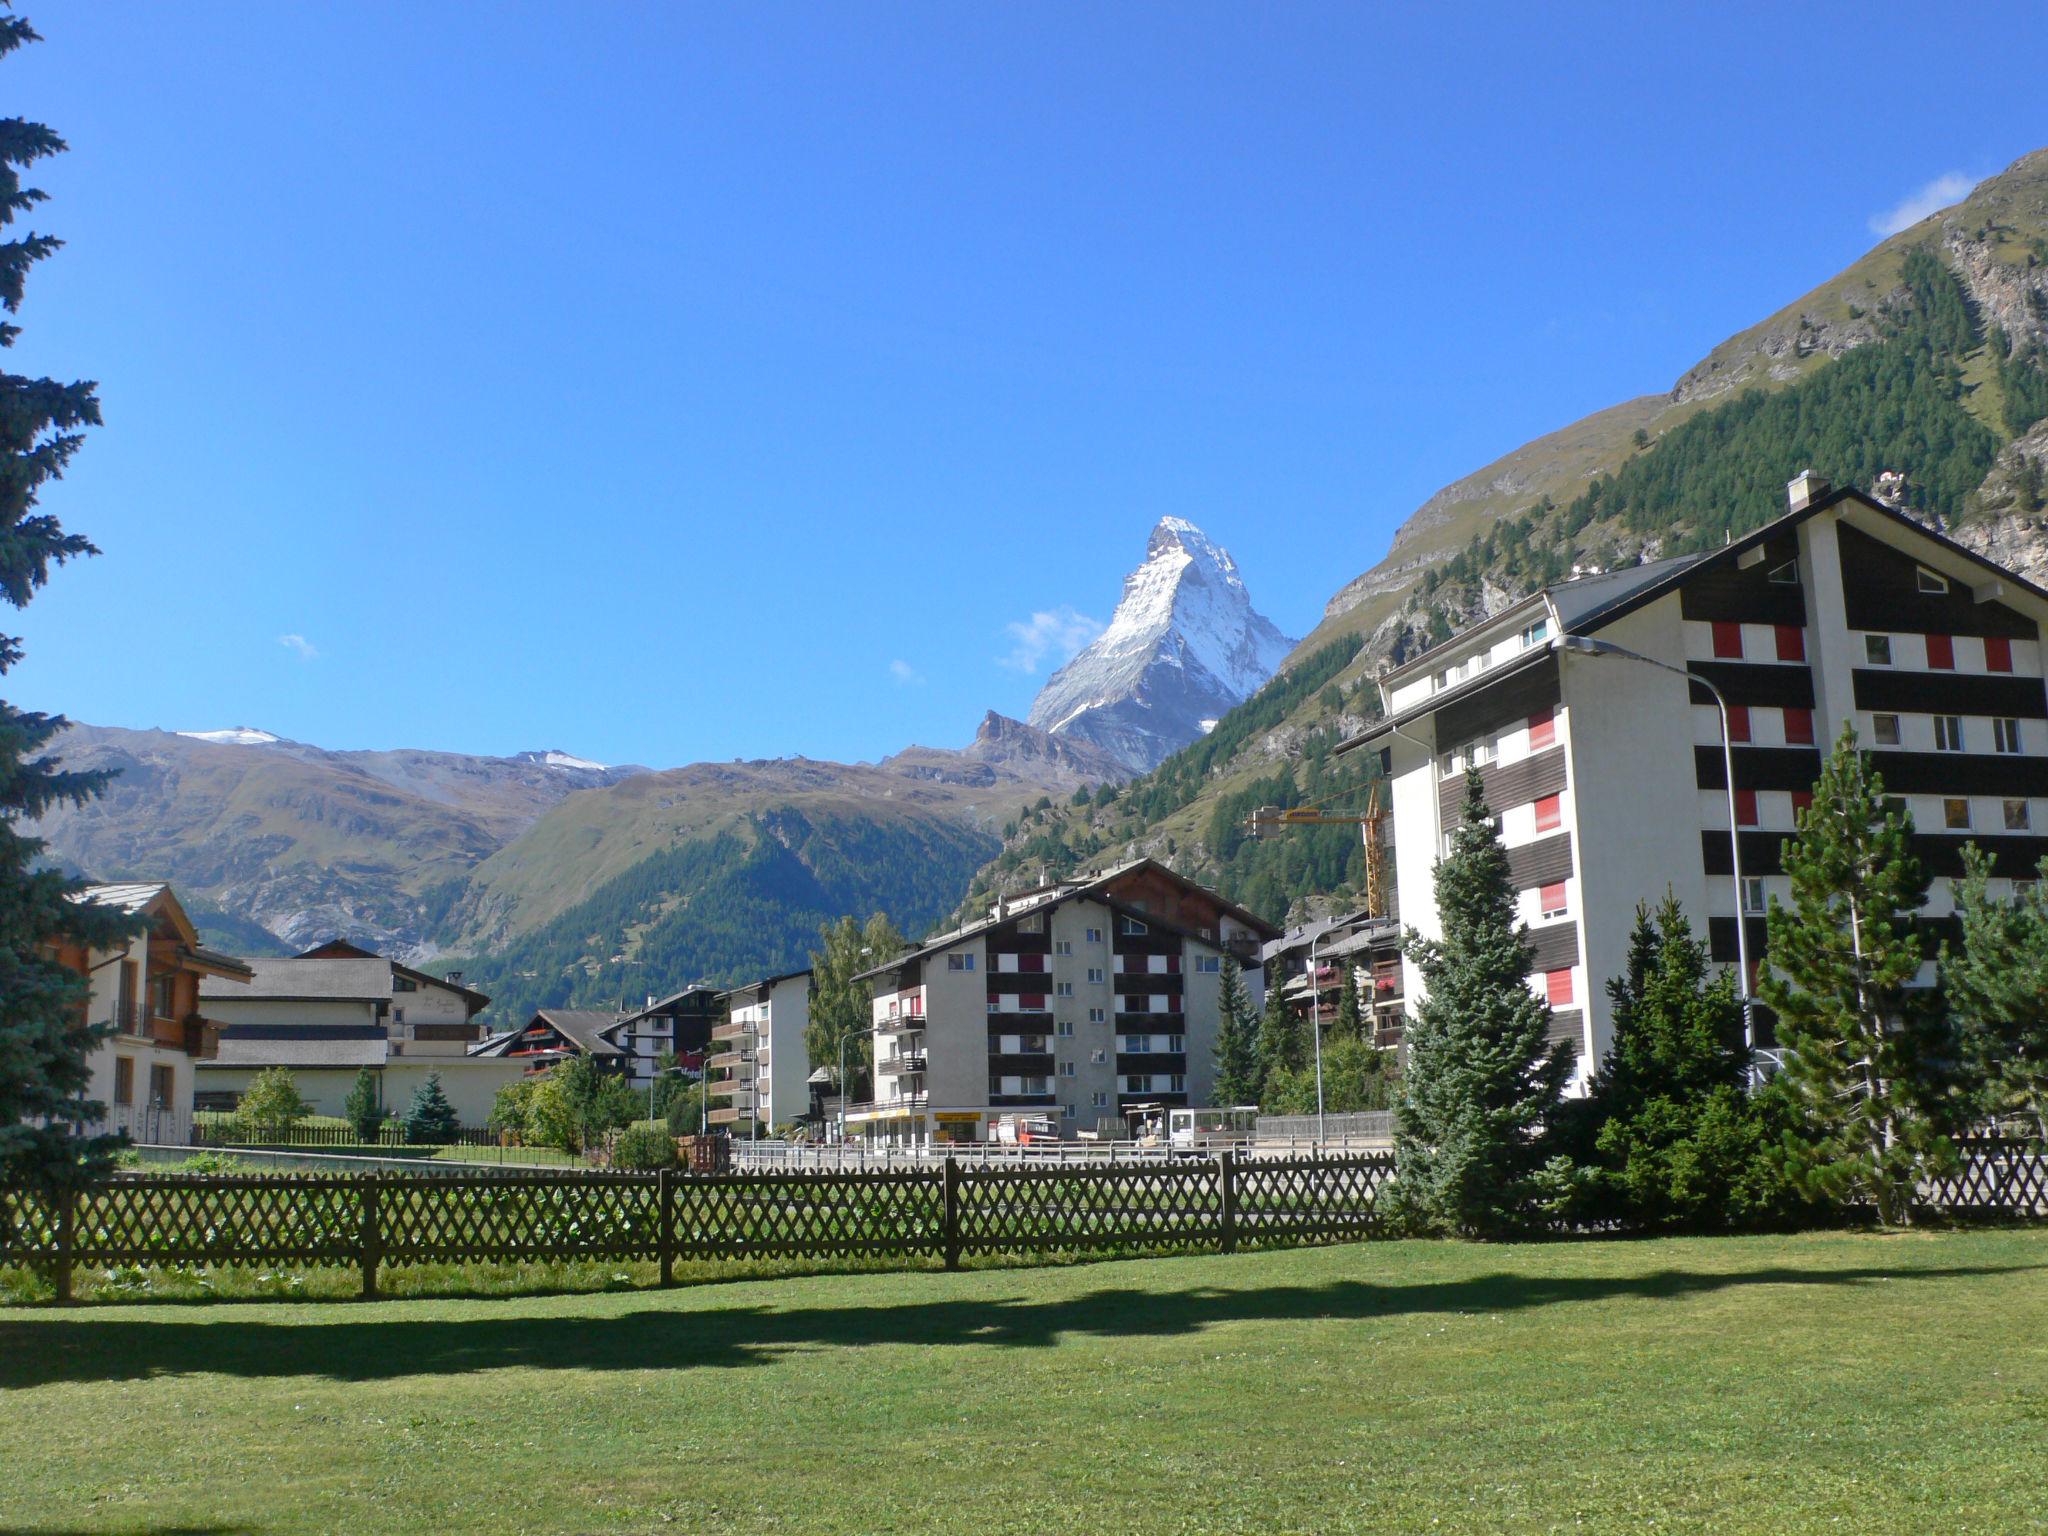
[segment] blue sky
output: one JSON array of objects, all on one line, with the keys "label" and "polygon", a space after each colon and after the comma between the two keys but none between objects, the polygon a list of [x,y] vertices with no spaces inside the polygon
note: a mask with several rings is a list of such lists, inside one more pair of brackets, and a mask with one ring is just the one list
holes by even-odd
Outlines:
[{"label": "blue sky", "polygon": [[199,729],[246,723],[331,746],[568,751],[657,765],[741,756],[877,757],[909,742],[959,744],[988,707],[1022,716],[1058,649],[1021,668],[1011,627],[1042,613],[1105,620],[1155,518],[1186,515],[1236,554],[1259,606],[1297,635],[1427,494],[1532,436],[1629,395],[1662,390],[1706,349],[1856,259],[1887,214],[1947,177],[1949,192],[2048,142],[2037,98],[2048,38],[2021,7],[1959,27],[1928,6],[1371,8],[1354,6],[302,5],[22,1],[47,41],[1,64],[9,111],[50,121],[74,148],[36,178],[54,197],[38,222],[70,243],[32,277],[13,367],[100,379],[107,421],[45,504],[106,551],[63,572],[19,621],[30,657],[7,681],[16,700],[95,723]]}]

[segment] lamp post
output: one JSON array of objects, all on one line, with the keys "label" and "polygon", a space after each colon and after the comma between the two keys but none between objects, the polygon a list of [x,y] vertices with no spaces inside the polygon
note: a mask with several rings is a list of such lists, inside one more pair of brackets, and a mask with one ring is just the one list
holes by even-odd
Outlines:
[{"label": "lamp post", "polygon": [[1320,1025],[1320,982],[1316,947],[1320,937],[1319,933],[1311,937],[1309,953],[1310,957],[1310,986],[1312,1033],[1314,1049],[1317,1109],[1317,1144],[1320,1151],[1325,1139],[1324,1085]]},{"label": "lamp post", "polygon": [[1728,704],[1720,688],[1708,678],[1610,642],[1587,636],[1559,633],[1551,643],[1555,653],[1598,658],[1603,657],[1635,662],[1673,674],[1706,689],[1714,698],[1719,715],[1731,848],[1731,872],[1735,889],[1735,917],[1744,1044],[1751,1074],[1755,1073],[1753,1000],[1740,848],[1740,834]]}]

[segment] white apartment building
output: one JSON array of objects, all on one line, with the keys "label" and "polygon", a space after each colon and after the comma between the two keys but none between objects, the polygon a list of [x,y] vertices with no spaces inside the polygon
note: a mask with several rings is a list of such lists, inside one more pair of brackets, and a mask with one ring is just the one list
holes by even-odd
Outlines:
[{"label": "white apartment building", "polygon": [[[1339,750],[1375,749],[1392,779],[1400,910],[1424,936],[1439,935],[1432,871],[1461,812],[1467,764],[1481,765],[1535,953],[1534,984],[1553,1006],[1553,1037],[1577,1047],[1581,1085],[1612,1042],[1606,980],[1623,972],[1636,906],[1673,892],[1720,962],[1735,963],[1739,915],[1755,969],[1764,954],[1767,899],[1790,894],[1780,856],[1835,736],[1852,723],[1888,787],[1915,818],[1915,851],[1934,880],[1927,920],[1947,918],[1962,846],[1972,839],[1994,856],[2000,878],[2029,878],[2048,849],[2048,694],[2044,694],[2042,632],[2048,594],[1861,493],[1804,477],[1792,483],[1789,514],[1719,550],[1595,575],[1538,591],[1383,676],[1384,719]],[[1665,668],[1717,686],[1729,702],[1742,887],[1736,885],[1720,712],[1707,689]],[[1634,652],[1636,658],[1570,651],[1559,637],[1586,637]],[[1411,961],[1404,981],[1411,999],[1426,990]]]},{"label": "white apartment building", "polygon": [[1135,1104],[1205,1105],[1212,1082],[1221,970],[1227,956],[1256,969],[1258,946],[1280,930],[1149,859],[1003,901],[986,920],[938,937],[865,974],[874,986],[875,1100],[848,1112],[849,1135],[895,1143],[983,1140],[1003,1116],[1042,1115],[1064,1138],[1118,1123],[1122,1109]]},{"label": "white apartment building", "polygon": [[804,1037],[809,1015],[811,971],[805,970],[765,978],[722,994],[728,1013],[727,1021],[711,1030],[710,1097],[725,1101],[710,1110],[709,1122],[752,1134],[794,1121],[810,1111],[809,1080],[811,1069]]}]

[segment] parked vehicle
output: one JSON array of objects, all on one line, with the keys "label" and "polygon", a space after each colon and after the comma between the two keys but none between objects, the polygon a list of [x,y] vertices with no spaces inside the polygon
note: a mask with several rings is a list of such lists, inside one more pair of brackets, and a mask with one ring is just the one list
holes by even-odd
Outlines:
[{"label": "parked vehicle", "polygon": [[1209,1156],[1221,1151],[1252,1146],[1255,1139],[1255,1126],[1259,1111],[1255,1105],[1229,1108],[1172,1108],[1167,1113],[1167,1138],[1170,1148],[1176,1155]]},{"label": "parked vehicle", "polygon": [[1057,1123],[1052,1117],[1041,1115],[1006,1115],[997,1119],[993,1128],[993,1139],[1001,1145],[1020,1146],[1056,1142],[1060,1139]]}]

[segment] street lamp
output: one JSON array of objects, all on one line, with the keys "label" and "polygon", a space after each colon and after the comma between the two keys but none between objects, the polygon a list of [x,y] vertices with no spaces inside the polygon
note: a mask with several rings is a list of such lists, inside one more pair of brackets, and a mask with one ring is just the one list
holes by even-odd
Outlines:
[{"label": "street lamp", "polygon": [[1312,1033],[1314,1045],[1317,1111],[1317,1147],[1322,1148],[1325,1138],[1324,1089],[1319,1007],[1320,985],[1316,947],[1320,937],[1319,932],[1311,937],[1309,949],[1310,967],[1309,974],[1311,1005]]},{"label": "street lamp", "polygon": [[1731,847],[1731,870],[1735,891],[1737,949],[1745,1051],[1750,1058],[1750,1070],[1754,1073],[1754,1045],[1753,1000],[1740,848],[1740,835],[1728,704],[1720,688],[1708,678],[1610,642],[1588,636],[1559,633],[1552,641],[1553,652],[1588,657],[1605,657],[1634,662],[1665,671],[1706,689],[1713,696],[1719,713]]}]

